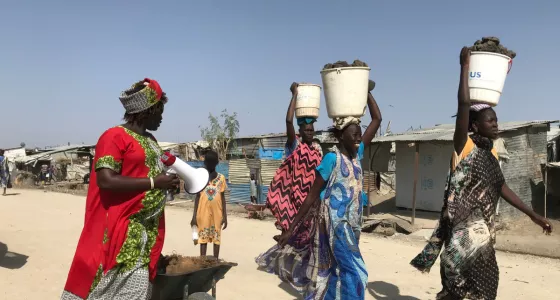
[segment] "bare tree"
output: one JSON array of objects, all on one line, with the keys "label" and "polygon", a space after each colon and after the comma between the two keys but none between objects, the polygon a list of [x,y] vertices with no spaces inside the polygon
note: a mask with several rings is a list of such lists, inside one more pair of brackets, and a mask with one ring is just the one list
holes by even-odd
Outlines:
[{"label": "bare tree", "polygon": [[226,159],[227,154],[229,149],[237,135],[238,134],[240,125],[237,119],[237,113],[228,114],[227,110],[223,110],[219,116],[214,116],[211,112],[208,117],[210,124],[208,127],[201,127],[201,136],[209,145],[212,148],[218,153],[220,159]]}]

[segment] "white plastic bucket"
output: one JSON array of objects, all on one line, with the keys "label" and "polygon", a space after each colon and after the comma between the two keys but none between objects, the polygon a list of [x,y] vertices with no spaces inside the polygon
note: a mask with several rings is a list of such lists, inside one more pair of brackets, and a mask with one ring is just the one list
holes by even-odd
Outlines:
[{"label": "white plastic bucket", "polygon": [[370,68],[366,67],[345,67],[323,70],[321,74],[326,104],[327,111],[329,118],[344,117],[350,116],[361,117],[365,114],[366,109]]},{"label": "white plastic bucket", "polygon": [[321,88],[319,85],[313,84],[302,83],[298,85],[298,92],[296,100],[296,108],[295,113],[297,118],[304,117],[311,117],[318,118],[319,116],[320,102]]},{"label": "white plastic bucket", "polygon": [[471,54],[469,68],[469,77],[468,81],[471,101],[479,103],[485,103],[495,107],[500,99],[506,78],[512,66],[512,59],[505,55],[488,52],[472,52]]}]

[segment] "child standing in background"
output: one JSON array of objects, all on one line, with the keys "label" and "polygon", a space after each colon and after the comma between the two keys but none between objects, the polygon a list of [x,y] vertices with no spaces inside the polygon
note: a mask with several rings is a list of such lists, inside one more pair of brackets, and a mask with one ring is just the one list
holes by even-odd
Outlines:
[{"label": "child standing in background", "polygon": [[221,241],[221,231],[227,229],[227,223],[226,202],[224,193],[227,187],[225,176],[215,171],[215,169],[219,162],[218,154],[213,151],[209,151],[205,157],[204,164],[210,175],[208,184],[203,191],[197,194],[195,201],[195,206],[191,226],[197,226],[199,231],[198,233],[199,237],[198,242],[200,245],[200,256],[206,256],[208,243],[213,243],[213,254],[215,258],[219,258],[219,253]]},{"label": "child standing in background", "polygon": [[257,186],[254,173],[250,175],[251,180],[250,181],[251,203],[256,204],[257,204]]}]

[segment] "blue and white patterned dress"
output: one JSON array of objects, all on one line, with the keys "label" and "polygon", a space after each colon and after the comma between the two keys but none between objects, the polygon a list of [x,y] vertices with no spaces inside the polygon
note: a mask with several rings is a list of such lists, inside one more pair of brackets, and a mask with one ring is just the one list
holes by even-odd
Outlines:
[{"label": "blue and white patterned dress", "polygon": [[335,146],[330,153],[325,155],[321,163],[316,170],[326,183],[320,194],[321,201],[312,207],[302,221],[303,222],[309,218],[314,219],[313,225],[309,228],[311,236],[309,246],[293,247],[294,240],[302,227],[296,227],[295,234],[283,249],[276,245],[266,252],[257,257],[256,262],[268,272],[277,274],[282,280],[289,283],[308,300],[340,300],[352,299],[361,300],[365,298],[365,291],[368,277],[366,267],[358,246],[361,228],[362,204],[363,197],[362,188],[363,176],[360,162],[364,152],[364,145],[360,144],[356,158],[351,159],[341,154]]},{"label": "blue and white patterned dress", "polygon": [[359,161],[363,154],[363,143],[358,151],[357,158],[351,159],[341,154],[339,150],[335,148],[325,158],[316,171],[328,182],[321,196],[317,230],[314,239],[312,258],[308,269],[308,273],[315,283],[313,291],[307,295],[305,299],[364,299],[368,276],[365,264],[359,249],[359,238],[361,229],[362,207],[362,187],[363,177],[361,165]]}]

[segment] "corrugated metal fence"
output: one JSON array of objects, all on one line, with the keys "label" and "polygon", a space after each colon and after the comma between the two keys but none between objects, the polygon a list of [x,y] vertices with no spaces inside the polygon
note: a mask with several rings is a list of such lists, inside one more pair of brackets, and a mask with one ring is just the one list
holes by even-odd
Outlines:
[{"label": "corrugated metal fence", "polygon": [[258,160],[254,159],[237,159],[235,160],[230,160],[230,180],[231,184],[229,186],[230,193],[228,196],[226,193],[226,201],[229,203],[236,203],[243,204],[250,203],[250,179],[251,169],[258,169],[259,164]]},{"label": "corrugated metal fence", "polygon": [[[228,189],[225,191],[226,201],[229,199],[231,191],[230,175],[229,174],[230,172],[229,161],[221,161],[216,167],[216,171],[224,175],[226,179],[226,181],[228,185]],[[204,162],[202,161],[187,161],[186,163],[190,165],[191,167],[198,168],[204,167]]]},{"label": "corrugated metal fence", "polygon": [[261,176],[256,180],[261,183],[258,187],[259,191],[258,203],[265,203],[269,185],[277,169],[280,165],[282,160],[242,159],[231,160],[229,165],[230,169],[230,192],[229,197],[226,193],[226,200],[230,203],[236,203],[243,204],[250,203],[250,176],[251,172]]},{"label": "corrugated metal fence", "polygon": [[[269,186],[282,160],[260,159],[236,159],[234,160],[220,162],[216,168],[217,172],[223,174],[226,178],[228,184],[228,188],[225,193],[226,201],[230,203],[246,204],[250,203],[250,175],[252,172],[258,175],[257,181],[261,183],[258,187],[258,203],[265,204]],[[375,173],[371,171],[364,171],[364,180],[363,191],[368,192],[375,189]],[[203,161],[187,161],[189,165],[196,168],[204,167]]]},{"label": "corrugated metal fence", "polygon": [[226,195],[226,202],[231,203],[243,204],[250,203],[250,185],[248,184],[231,184],[230,183],[229,188],[230,193]]}]

